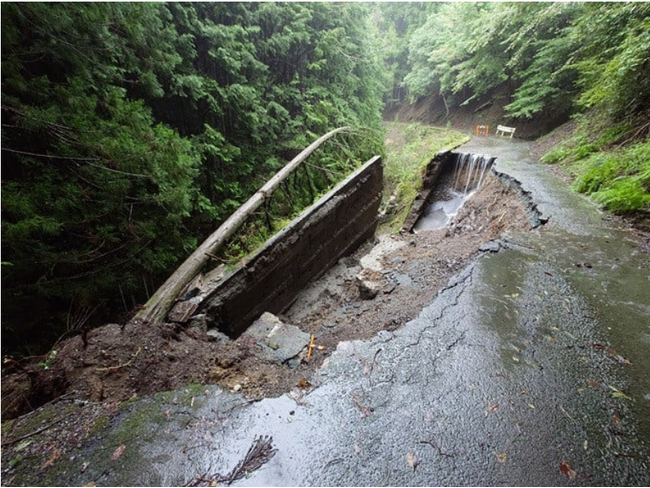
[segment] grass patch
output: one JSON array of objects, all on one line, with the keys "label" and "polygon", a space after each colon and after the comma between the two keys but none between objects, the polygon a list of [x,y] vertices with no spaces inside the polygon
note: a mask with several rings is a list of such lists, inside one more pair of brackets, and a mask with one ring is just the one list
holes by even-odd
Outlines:
[{"label": "grass patch", "polygon": [[611,151],[603,151],[590,156],[583,164],[584,171],[576,180],[574,184],[576,190],[592,195],[594,199],[613,212],[622,214],[640,210],[650,210],[650,142],[633,144],[623,149]]},{"label": "grass patch", "polygon": [[585,116],[581,120],[574,136],[561,143],[542,157],[543,162],[551,164],[559,163],[575,177],[573,186],[576,191],[590,195],[606,209],[618,214],[625,214],[640,211],[650,211],[650,141],[639,136],[640,132],[633,124],[621,124],[607,125],[605,120]]},{"label": "grass patch", "polygon": [[388,229],[395,234],[400,230],[408,212],[421,186],[424,169],[438,151],[453,149],[466,142],[471,138],[467,135],[454,130],[417,124],[410,124],[395,122],[385,122],[387,131],[385,143],[386,156],[384,160],[384,195],[381,210],[390,216],[382,225],[382,229]]}]

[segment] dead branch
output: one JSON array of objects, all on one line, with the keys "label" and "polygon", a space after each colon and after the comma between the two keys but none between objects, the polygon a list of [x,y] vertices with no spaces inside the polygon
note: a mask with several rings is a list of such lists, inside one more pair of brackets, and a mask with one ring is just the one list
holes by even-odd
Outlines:
[{"label": "dead branch", "polygon": [[372,360],[370,364],[366,363],[365,359],[361,358],[361,360],[364,364],[365,366],[364,370],[364,374],[371,375],[374,368],[376,364],[376,360],[378,355],[383,349],[379,348],[375,353]]},{"label": "dead branch", "polygon": [[155,293],[135,317],[135,320],[157,322],[164,321],[176,298],[184,287],[198,274],[207,261],[206,253],[215,253],[241,226],[249,215],[257,209],[294,170],[304,161],[323,143],[339,132],[347,131],[348,127],[341,127],[329,132],[314,142],[297,156],[275,175],[257,192],[225,221],[221,226],[200,245]]},{"label": "dead branch", "polygon": [[619,148],[625,145],[634,140],[645,130],[650,129],[650,122],[649,122],[640,127],[631,137],[621,143],[617,146]]},{"label": "dead branch", "polygon": [[119,365],[108,367],[96,368],[96,371],[111,371],[123,368],[129,366],[138,355],[141,352],[142,348],[138,346],[138,349],[131,359],[125,363]]},{"label": "dead branch", "polygon": [[352,393],[353,402],[359,409],[362,415],[362,417],[369,417],[372,413],[373,410],[372,407],[369,407],[362,403],[360,399],[360,395],[357,393]]},{"label": "dead branch", "polygon": [[211,475],[205,473],[189,482],[186,486],[215,486],[219,483],[225,483],[229,485],[236,481],[245,477],[251,472],[256,470],[269,461],[275,454],[277,450],[273,448],[271,436],[259,436],[254,441],[244,457],[233,469],[228,475],[224,476],[219,474]]},{"label": "dead branch", "polygon": [[419,442],[422,444],[425,444],[429,445],[435,449],[439,454],[439,455],[449,457],[454,457],[454,454],[452,454],[444,452],[438,444],[433,437],[429,440],[424,440]]},{"label": "dead branch", "polygon": [[228,476],[226,482],[229,486],[233,482],[244,477],[250,472],[257,470],[264,464],[268,462],[276,453],[276,449],[273,448],[271,436],[258,436],[253,442],[246,455],[235,467]]},{"label": "dead branch", "polygon": [[227,264],[230,262],[226,260],[221,258],[214,254],[209,252],[206,252],[205,255],[211,259],[219,261],[223,263]]}]

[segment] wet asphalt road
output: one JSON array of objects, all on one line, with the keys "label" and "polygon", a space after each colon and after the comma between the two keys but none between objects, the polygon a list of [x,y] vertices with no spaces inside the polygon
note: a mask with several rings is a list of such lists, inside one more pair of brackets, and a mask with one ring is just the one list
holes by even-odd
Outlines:
[{"label": "wet asphalt road", "polygon": [[[625,232],[610,228],[591,202],[558,183],[543,166],[530,160],[527,143],[480,137],[458,151],[498,155],[496,171],[519,181],[548,223],[534,231],[504,236],[499,253],[487,252],[460,273],[416,319],[395,332],[383,332],[370,341],[341,343],[315,379],[313,390],[247,404],[244,398],[212,386],[185,389],[141,401],[112,421],[112,428],[98,435],[78,457],[90,463],[83,475],[72,467],[59,475],[61,484],[134,485],[185,485],[197,477],[231,473],[258,435],[272,435],[275,456],[250,476],[232,485],[276,486],[315,485],[351,486],[470,485],[648,485],[650,429],[650,275],[647,256],[637,250]],[[124,434],[130,434],[127,451],[114,463],[107,459]]]}]

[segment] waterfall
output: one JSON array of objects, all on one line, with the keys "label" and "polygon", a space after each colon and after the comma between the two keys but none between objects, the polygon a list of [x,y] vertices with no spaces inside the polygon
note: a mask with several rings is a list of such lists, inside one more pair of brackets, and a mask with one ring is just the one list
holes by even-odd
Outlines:
[{"label": "waterfall", "polygon": [[424,210],[423,214],[414,227],[414,231],[433,230],[442,228],[449,224],[463,205],[481,186],[487,169],[494,163],[495,157],[469,153],[455,153],[456,158],[453,167],[449,167],[436,188],[437,199],[428,203]]},{"label": "waterfall", "polygon": [[[466,195],[471,192],[479,189],[483,180],[486,171],[493,163],[495,158],[478,154],[464,153],[459,153],[457,156],[454,170],[456,174],[454,180],[453,189]],[[463,180],[463,176],[465,180],[464,186],[459,185]]]}]

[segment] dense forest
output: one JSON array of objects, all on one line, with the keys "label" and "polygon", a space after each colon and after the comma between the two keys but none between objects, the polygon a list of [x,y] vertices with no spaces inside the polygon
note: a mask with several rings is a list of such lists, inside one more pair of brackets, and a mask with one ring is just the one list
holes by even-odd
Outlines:
[{"label": "dense forest", "polygon": [[[65,333],[118,318],[144,300],[195,247],[289,159],[323,133],[337,126],[352,126],[355,135],[340,141],[321,157],[333,164],[343,158],[353,166],[382,150],[382,109],[386,103],[410,104],[425,98],[444,105],[447,115],[470,103],[487,103],[497,94],[505,96],[504,119],[513,123],[545,117],[558,125],[572,118],[579,124],[573,138],[547,156],[547,161],[575,161],[576,189],[594,194],[599,201],[618,212],[647,211],[650,204],[650,60],[650,3],[11,3],[2,3],[2,350],[36,353]],[[314,173],[299,185],[311,199],[333,182]]]}]

